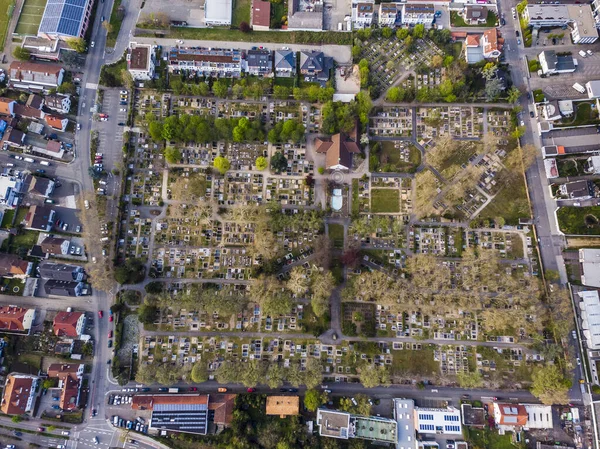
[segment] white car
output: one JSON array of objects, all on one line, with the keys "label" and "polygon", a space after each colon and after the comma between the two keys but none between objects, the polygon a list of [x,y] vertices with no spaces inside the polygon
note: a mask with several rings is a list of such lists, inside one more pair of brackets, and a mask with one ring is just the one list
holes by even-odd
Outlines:
[{"label": "white car", "polygon": [[95,42],[93,41],[91,41],[91,48],[94,48],[95,44]]},{"label": "white car", "polygon": [[125,90],[121,90],[120,93],[122,95],[128,95],[128,92]]},{"label": "white car", "polygon": [[95,445],[99,444],[99,440],[97,436],[95,436],[93,440],[94,444],[97,444]]},{"label": "white car", "polygon": [[587,54],[590,56],[594,55],[592,54],[594,53],[590,50],[587,50]]},{"label": "white car", "polygon": [[77,126],[77,130],[81,130],[81,124],[78,123]]},{"label": "white car", "polygon": [[70,432],[68,431],[62,431],[61,434],[67,436],[71,435],[70,434]]},{"label": "white car", "polygon": [[125,112],[128,110],[126,108],[122,108],[121,107],[120,112]]}]

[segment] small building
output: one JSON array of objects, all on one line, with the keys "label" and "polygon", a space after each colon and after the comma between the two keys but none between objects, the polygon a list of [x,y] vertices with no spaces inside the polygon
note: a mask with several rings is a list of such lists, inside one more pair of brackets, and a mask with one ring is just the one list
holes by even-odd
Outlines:
[{"label": "small building", "polygon": [[394,27],[398,19],[399,12],[399,8],[397,3],[383,3],[383,2],[379,4],[379,9],[378,20],[379,26],[383,26]]},{"label": "small building", "polygon": [[33,263],[23,260],[18,255],[0,253],[0,277],[23,279],[30,275],[33,268]]},{"label": "small building", "polygon": [[370,27],[373,21],[373,17],[375,12],[375,4],[374,0],[352,0],[352,22],[355,28],[366,28]]},{"label": "small building", "polygon": [[7,146],[14,147],[20,149],[25,149],[25,134],[21,131],[13,127],[9,126],[4,134],[2,138],[2,145],[6,144]]},{"label": "small building", "polygon": [[543,429],[553,429],[552,407],[547,405],[535,404],[522,404],[525,408],[528,417],[526,425],[524,430]]},{"label": "small building", "polygon": [[29,229],[48,232],[51,231],[56,215],[55,211],[50,208],[51,207],[31,205],[25,219],[25,229]]},{"label": "small building", "polygon": [[4,97],[0,97],[0,114],[2,115],[14,117],[15,113],[14,112],[14,106],[18,103],[14,100],[9,98]]},{"label": "small building", "polygon": [[[588,349],[596,351],[600,349],[600,298],[597,290],[591,291],[581,291],[576,294],[582,299],[579,303],[582,332],[586,340]],[[586,281],[582,274],[582,283],[592,286],[590,283],[596,283],[597,273],[600,269],[596,266],[593,281]]]},{"label": "small building", "polygon": [[254,30],[265,31],[270,29],[271,7],[271,2],[263,0],[252,0],[252,27]]},{"label": "small building", "polygon": [[62,84],[65,71],[63,67],[57,65],[33,62],[17,61],[13,61],[9,67],[9,77],[10,83],[13,87],[34,90],[45,90],[54,89]]},{"label": "small building", "polygon": [[7,376],[4,388],[2,399],[0,406],[0,411],[7,415],[22,415],[32,411],[36,396],[36,391],[40,382],[40,377],[17,373],[12,373]]},{"label": "small building", "polygon": [[268,396],[266,404],[266,414],[269,415],[279,416],[282,418],[289,416],[299,415],[299,396]]},{"label": "small building", "polygon": [[585,88],[588,95],[588,98],[592,99],[596,99],[600,98],[600,80],[591,80],[593,81],[589,81],[585,84]]},{"label": "small building", "polygon": [[555,101],[549,101],[545,103],[540,106],[544,120],[550,121],[554,121],[559,120],[562,118],[558,105],[558,101],[554,100]]},{"label": "small building", "polygon": [[[45,98],[47,97],[43,97],[37,94],[30,94],[27,100],[26,105],[28,107],[30,107],[36,109],[41,110],[45,103]],[[51,95],[48,97],[53,97],[56,95]]]},{"label": "small building", "polygon": [[48,236],[42,241],[41,246],[42,251],[46,254],[53,255],[67,255],[70,245],[70,241],[66,239],[57,237],[52,237]]},{"label": "small building", "polygon": [[402,448],[407,449],[416,449],[417,442],[416,438],[414,416],[414,400],[410,399],[393,399],[393,409],[394,417],[397,423],[397,429],[398,433],[396,446],[398,449]]},{"label": "small building", "polygon": [[44,178],[37,176],[28,175],[25,181],[25,188],[26,192],[30,195],[36,196],[44,198],[49,198],[54,191],[55,187],[55,182],[48,178]]},{"label": "small building", "polygon": [[560,185],[559,190],[560,194],[568,199],[577,200],[585,200],[590,199],[595,197],[594,186],[593,181],[583,180],[578,181],[570,182]]},{"label": "small building", "polygon": [[506,404],[494,402],[493,407],[494,415],[494,419],[499,429],[506,431],[519,431],[526,425],[528,416],[525,407],[519,404]]},{"label": "small building", "polygon": [[226,26],[231,25],[232,17],[232,0],[205,0],[205,22],[207,25]]},{"label": "small building", "polygon": [[357,438],[376,442],[387,443],[396,443],[397,435],[397,423],[395,420],[381,417],[352,415],[350,413],[323,409],[317,409],[317,424],[320,436],[342,439]]},{"label": "small building", "polygon": [[299,0],[288,0],[288,31],[323,31],[323,4],[320,2],[307,5]]},{"label": "small building", "polygon": [[317,411],[316,423],[319,428],[319,435],[322,436],[341,439],[349,439],[351,434],[350,429],[350,413],[323,409],[319,408]]},{"label": "small building", "polygon": [[272,74],[273,70],[273,58],[271,50],[248,50],[246,58],[246,70],[248,74],[256,76],[268,76]]},{"label": "small building", "polygon": [[53,323],[53,331],[56,336],[63,337],[69,337],[76,338],[81,336],[84,332],[86,321],[86,317],[84,313],[80,312],[59,311],[55,317]]},{"label": "small building", "polygon": [[58,378],[59,382],[59,387],[61,390],[61,394],[58,405],[64,411],[69,411],[76,410],[79,406],[81,391],[81,380],[83,376],[85,368],[85,364],[62,364],[56,363],[48,366],[48,377],[53,378]]},{"label": "small building", "polygon": [[47,125],[51,128],[58,131],[65,132],[68,125],[68,118],[56,115],[45,115],[44,119]]},{"label": "small building", "polygon": [[72,265],[62,264],[49,262],[45,261],[39,265],[39,269],[40,277],[44,279],[49,279],[63,281],[78,281],[76,282],[84,281],[86,277],[83,267]]},{"label": "small building", "polygon": [[462,435],[462,427],[460,410],[454,407],[438,408],[426,408],[416,407],[414,413],[416,422],[415,427],[418,433],[423,434],[434,434],[457,435]]},{"label": "small building", "polygon": [[600,174],[600,156],[590,156],[586,161],[584,169],[587,173],[596,174]]},{"label": "small building", "polygon": [[404,3],[402,7],[401,19],[401,23],[408,26],[422,24],[428,29],[432,26],[435,14],[435,9],[433,4],[408,3]]},{"label": "small building", "polygon": [[155,52],[153,46],[146,44],[139,44],[135,42],[130,42],[130,43],[127,55],[127,62],[128,70],[134,80],[139,81],[148,81],[153,79],[155,74]]},{"label": "small building", "polygon": [[331,170],[350,170],[352,167],[352,155],[360,153],[360,149],[357,140],[357,130],[355,129],[351,135],[344,133],[340,133],[336,134],[330,138],[319,138],[315,139],[316,153],[326,153],[326,169]]},{"label": "small building", "polygon": [[0,204],[3,204],[12,208],[16,207],[19,201],[20,197],[19,196],[23,189],[23,183],[21,179],[16,177],[5,174],[0,174]]},{"label": "small building", "polygon": [[343,206],[343,202],[342,189],[338,188],[334,188],[332,192],[331,201],[331,207],[334,212],[337,212],[341,211]]},{"label": "small building", "polygon": [[274,59],[275,75],[278,77],[291,77],[295,76],[296,72],[296,53],[290,50],[276,50],[274,53]]},{"label": "small building", "polygon": [[484,6],[480,5],[466,5],[464,9],[464,20],[467,24],[472,25],[479,25],[486,24],[487,20],[488,12],[488,8]]},{"label": "small building", "polygon": [[17,103],[14,108],[15,115],[17,116],[34,120],[42,120],[47,115],[44,111],[35,107],[27,105],[24,105]]},{"label": "small building", "polygon": [[581,283],[586,286],[595,287],[600,288],[600,249],[579,249],[579,262],[581,266]]},{"label": "small building", "polygon": [[576,69],[572,55],[565,55],[557,56],[555,51],[547,50],[549,51],[543,51],[539,54],[539,58],[542,74],[547,75],[554,75],[562,73],[573,73]]},{"label": "small building", "polygon": [[44,283],[44,290],[47,295],[57,296],[76,297],[83,296],[85,293],[85,286],[83,282],[71,281],[66,281],[50,279]]},{"label": "small building", "polygon": [[0,331],[4,333],[19,333],[30,334],[36,315],[36,309],[30,309],[12,305],[10,306],[0,306]]},{"label": "small building", "polygon": [[69,114],[71,105],[71,100],[70,96],[66,95],[56,94],[45,96],[43,100],[46,107],[55,111],[62,114]]}]

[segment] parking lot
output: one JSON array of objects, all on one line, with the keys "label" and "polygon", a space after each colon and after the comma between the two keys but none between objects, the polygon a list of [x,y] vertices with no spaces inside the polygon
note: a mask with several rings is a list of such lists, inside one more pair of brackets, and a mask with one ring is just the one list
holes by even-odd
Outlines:
[{"label": "parking lot", "polygon": [[351,10],[351,2],[348,0],[326,0],[324,3],[324,7],[323,26],[325,30],[337,31],[339,22],[343,24],[344,30],[346,30],[347,23],[343,20]]},{"label": "parking lot", "polygon": [[197,2],[191,2],[188,0],[173,0],[166,2],[159,0],[148,0],[142,3],[144,9],[141,9],[140,22],[144,21],[147,17],[161,13],[166,15],[171,21],[186,21],[190,27],[205,27],[204,0]]}]

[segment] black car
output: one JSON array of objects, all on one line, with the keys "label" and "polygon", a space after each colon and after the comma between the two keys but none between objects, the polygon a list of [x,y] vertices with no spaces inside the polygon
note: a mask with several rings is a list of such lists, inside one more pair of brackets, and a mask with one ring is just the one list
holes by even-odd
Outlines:
[{"label": "black car", "polygon": [[288,392],[294,393],[298,392],[298,389],[296,388],[291,388],[287,390],[290,391]]},{"label": "black car", "polygon": [[529,92],[527,92],[527,99],[530,100],[531,98],[531,93]]},{"label": "black car", "polygon": [[530,111],[530,117],[533,118],[535,117],[535,115],[534,111]]},{"label": "black car", "polygon": [[120,122],[119,124],[118,122],[118,126],[125,126],[125,123],[124,122]]},{"label": "black car", "polygon": [[507,23],[506,22],[504,18],[503,17],[500,22],[502,27],[503,26]]},{"label": "black car", "polygon": [[517,29],[515,32],[516,33],[516,37],[520,37],[520,33]]}]

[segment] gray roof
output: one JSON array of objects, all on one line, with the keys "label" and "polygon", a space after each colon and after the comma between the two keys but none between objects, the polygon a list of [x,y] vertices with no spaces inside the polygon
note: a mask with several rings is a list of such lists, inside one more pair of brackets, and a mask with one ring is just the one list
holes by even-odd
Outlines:
[{"label": "gray roof", "polygon": [[296,62],[295,52],[288,50],[275,50],[275,69],[283,69],[292,70],[295,68]]},{"label": "gray roof", "polygon": [[90,0],[48,0],[44,12],[38,31],[39,34],[60,35],[66,36],[81,37],[83,31],[85,15]]},{"label": "gray roof", "polygon": [[39,267],[40,276],[45,279],[64,281],[79,281],[84,268],[75,265],[57,264],[56,263],[44,262]]},{"label": "gray roof", "polygon": [[44,282],[44,289],[45,293],[58,296],[79,296],[80,292],[83,287],[83,283],[81,282],[56,280],[51,279]]},{"label": "gray roof", "polygon": [[248,50],[246,59],[249,68],[250,67],[267,68],[272,69],[272,55],[271,51],[267,50]]},{"label": "gray roof", "polygon": [[323,52],[311,50],[312,51],[302,51],[300,57],[300,66],[301,70],[309,70],[319,72],[323,70],[325,66],[324,60],[324,56]]},{"label": "gray roof", "polygon": [[574,70],[575,68],[573,57],[569,55],[564,55],[566,56],[557,56],[556,69],[559,71],[570,70]]}]

